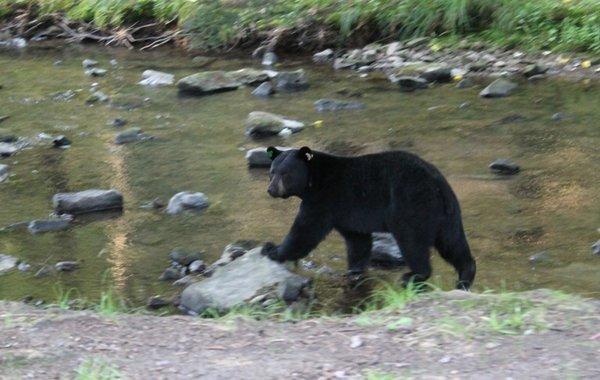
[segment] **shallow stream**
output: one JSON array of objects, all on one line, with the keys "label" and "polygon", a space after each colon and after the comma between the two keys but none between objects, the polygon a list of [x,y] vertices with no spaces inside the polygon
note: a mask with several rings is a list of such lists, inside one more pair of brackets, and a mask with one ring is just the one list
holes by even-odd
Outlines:
[{"label": "shallow stream", "polygon": [[[138,85],[143,70],[152,68],[176,74],[176,79],[201,70],[259,67],[259,62],[235,58],[223,58],[202,69],[195,66],[190,57],[168,50],[146,53],[80,47],[72,48],[31,49],[18,53],[0,53],[0,113],[11,117],[0,123],[0,132],[32,138],[41,133],[66,135],[73,143],[69,150],[55,149],[46,144],[32,147],[0,162],[9,165],[12,176],[0,185],[0,226],[47,217],[52,210],[51,198],[54,193],[99,188],[116,188],[125,195],[124,213],[80,218],[69,230],[32,236],[25,230],[0,233],[0,253],[15,256],[35,267],[29,272],[13,271],[0,277],[0,298],[17,300],[28,296],[55,303],[59,289],[75,289],[76,296],[96,301],[109,284],[133,305],[143,305],[150,295],[174,295],[178,289],[157,279],[168,264],[168,254],[174,247],[204,251],[207,263],[217,259],[227,244],[239,239],[280,241],[292,223],[298,204],[298,200],[274,200],[267,195],[267,170],[249,170],[244,157],[246,149],[270,144],[307,145],[313,148],[347,155],[393,149],[407,149],[435,164],[446,175],[461,201],[467,235],[479,265],[475,290],[552,288],[600,298],[600,257],[591,255],[590,245],[600,238],[600,85],[557,80],[520,84],[519,90],[507,99],[479,99],[480,85],[464,90],[447,84],[412,93],[403,93],[375,74],[362,79],[356,73],[312,65],[309,60],[288,58],[276,69],[304,67],[312,84],[307,91],[276,96],[266,100],[252,97],[250,88],[203,97],[178,97],[176,87],[148,88]],[[244,136],[244,119],[254,110],[273,112],[310,123],[322,119],[322,128],[310,127],[284,141],[252,141]],[[177,191],[203,191],[212,203],[205,213],[171,216],[139,207],[157,196],[166,202]],[[304,271],[315,278],[317,296],[329,311],[346,306],[344,281],[338,276]],[[308,259],[342,274],[345,268],[345,248],[340,236],[332,234]],[[363,110],[317,113],[312,103],[319,98],[345,98],[336,92],[343,89],[360,92],[367,107]],[[126,118],[129,127],[140,127],[157,139],[118,147],[112,142],[118,129],[109,124],[114,118]],[[94,81],[106,93],[143,106],[125,111],[104,104],[84,105]],[[81,268],[73,272],[35,279],[35,269],[41,265],[66,260],[80,260]],[[496,158],[510,158],[521,165],[522,172],[507,179],[490,174],[488,164]],[[456,279],[450,267],[434,254],[434,283],[449,289]],[[109,73],[103,78],[86,77],[81,63],[84,58],[96,59]],[[401,271],[372,271],[372,277],[394,282]],[[53,100],[53,94],[73,89],[77,95],[69,101]],[[541,260],[531,264],[529,257],[542,251]],[[565,117],[558,122],[551,119],[558,111]],[[116,68],[108,62],[115,58]]]}]

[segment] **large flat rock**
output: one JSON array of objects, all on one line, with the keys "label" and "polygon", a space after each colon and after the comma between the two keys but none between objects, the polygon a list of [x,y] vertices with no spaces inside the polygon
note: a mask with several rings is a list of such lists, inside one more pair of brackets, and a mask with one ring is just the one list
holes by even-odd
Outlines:
[{"label": "large flat rock", "polygon": [[177,84],[180,92],[191,95],[206,95],[221,92],[235,90],[241,85],[233,76],[226,72],[222,71],[207,71],[188,76],[181,79]]},{"label": "large flat rock", "polygon": [[188,286],[182,293],[180,306],[183,310],[193,314],[198,314],[210,309],[224,312],[240,305],[248,304],[257,297],[262,296],[276,297],[287,302],[292,302],[297,300],[305,287],[309,286],[310,280],[289,271],[284,265],[271,260],[261,254],[261,247],[253,249],[226,265],[217,267],[210,278]]},{"label": "large flat rock", "polygon": [[92,189],[74,193],[59,193],[53,196],[53,204],[56,212],[60,214],[80,214],[99,211],[119,209],[123,208],[123,195],[115,189],[107,190]]}]

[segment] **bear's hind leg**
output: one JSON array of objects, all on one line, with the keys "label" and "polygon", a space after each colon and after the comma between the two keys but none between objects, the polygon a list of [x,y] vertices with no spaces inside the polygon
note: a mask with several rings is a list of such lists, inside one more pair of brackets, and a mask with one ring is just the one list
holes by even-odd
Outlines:
[{"label": "bear's hind leg", "polygon": [[476,264],[471,254],[469,246],[461,226],[461,229],[456,238],[452,239],[452,236],[447,236],[442,235],[436,239],[435,247],[443,258],[454,267],[457,272],[459,277],[457,283],[456,288],[462,290],[469,290],[474,280],[476,272]]},{"label": "bear's hind leg", "polygon": [[428,280],[432,273],[432,269],[430,259],[430,248],[429,239],[419,237],[412,231],[403,231],[401,232],[394,232],[393,234],[405,259],[410,271],[402,276],[402,282],[405,287],[411,282],[416,285],[421,284]]},{"label": "bear's hind leg", "polygon": [[346,243],[347,249],[348,273],[352,276],[361,275],[366,269],[369,263],[371,254],[372,244],[372,237],[370,233],[360,233],[345,231],[340,231],[340,233],[344,238]]}]

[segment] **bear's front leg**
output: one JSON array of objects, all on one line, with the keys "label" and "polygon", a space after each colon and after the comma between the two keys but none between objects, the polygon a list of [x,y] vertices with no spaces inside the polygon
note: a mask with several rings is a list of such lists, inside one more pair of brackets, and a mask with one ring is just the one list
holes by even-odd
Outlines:
[{"label": "bear's front leg", "polygon": [[324,213],[310,208],[302,204],[290,231],[284,239],[281,245],[277,246],[272,243],[267,243],[263,246],[262,253],[272,259],[279,262],[297,260],[306,256],[322,241],[333,228],[330,216]]}]

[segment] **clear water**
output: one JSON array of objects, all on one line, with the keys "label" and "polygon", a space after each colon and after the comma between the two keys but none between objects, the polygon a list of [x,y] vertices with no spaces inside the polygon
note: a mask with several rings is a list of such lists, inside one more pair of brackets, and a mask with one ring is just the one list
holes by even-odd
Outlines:
[{"label": "clear water", "polygon": [[[243,150],[267,144],[307,145],[316,149],[353,154],[405,148],[436,164],[450,181],[461,202],[467,234],[478,263],[476,290],[495,289],[521,290],[546,287],[600,298],[600,257],[590,254],[590,245],[600,238],[600,148],[600,85],[548,80],[537,84],[522,83],[516,95],[503,99],[488,100],[477,97],[481,86],[460,91],[450,84],[406,95],[375,74],[365,79],[346,71],[335,72],[326,67],[315,67],[303,59],[286,58],[286,67],[307,69],[312,87],[306,92],[279,95],[267,100],[252,97],[250,88],[199,98],[179,98],[174,87],[151,89],[137,85],[143,70],[153,68],[171,72],[178,78],[199,70],[188,57],[171,50],[147,53],[85,48],[31,49],[21,53],[0,53],[0,114],[11,117],[0,124],[3,132],[31,138],[40,133],[64,134],[74,142],[66,151],[39,145],[0,162],[10,165],[13,177],[0,185],[0,226],[47,216],[52,211],[51,198],[54,193],[92,188],[118,188],[125,196],[124,214],[80,218],[70,230],[33,236],[26,231],[0,233],[0,253],[11,254],[35,266],[33,272],[14,272],[0,276],[0,299],[20,299],[28,295],[54,302],[57,288],[76,289],[77,296],[96,301],[109,283],[133,305],[142,305],[150,295],[173,295],[179,290],[157,279],[168,263],[168,253],[175,247],[204,251],[207,262],[215,260],[227,244],[238,239],[281,240],[295,216],[298,200],[273,200],[266,194],[266,170],[248,170]],[[244,118],[253,110],[274,112],[311,123],[322,119],[322,128],[311,127],[285,141],[253,142],[244,136]],[[159,196],[164,201],[181,190],[205,192],[212,204],[204,214],[172,216],[142,209],[138,206]],[[335,92],[344,88],[362,92],[366,110],[321,114],[314,111],[313,102],[322,97],[343,98]],[[128,112],[105,105],[85,106],[88,90],[95,81],[106,94],[150,99],[140,108]],[[308,258],[342,273],[345,268],[344,245],[340,237],[333,233]],[[312,274],[316,281],[318,298],[333,311],[349,297],[341,277]],[[106,124],[118,116],[158,138],[154,141],[117,147],[112,142],[117,129]],[[486,165],[499,156],[510,158],[522,165],[522,173],[502,180],[490,174]],[[37,266],[64,260],[81,260],[80,270],[42,278],[33,278]],[[449,289],[456,278],[451,269],[434,253],[434,282]],[[92,57],[110,71],[105,78],[86,78],[80,61]],[[259,65],[254,61],[225,57],[214,62],[209,69],[235,69]],[[52,93],[81,89],[73,100],[66,102],[52,100]],[[372,271],[372,277],[394,282],[401,272]],[[532,266],[530,255],[546,250],[549,260]],[[517,113],[525,119],[515,122],[497,122]],[[568,117],[559,123],[550,119],[556,111]],[[109,59],[117,59],[119,67],[111,68]],[[457,106],[467,101],[470,105],[461,109]]]}]

